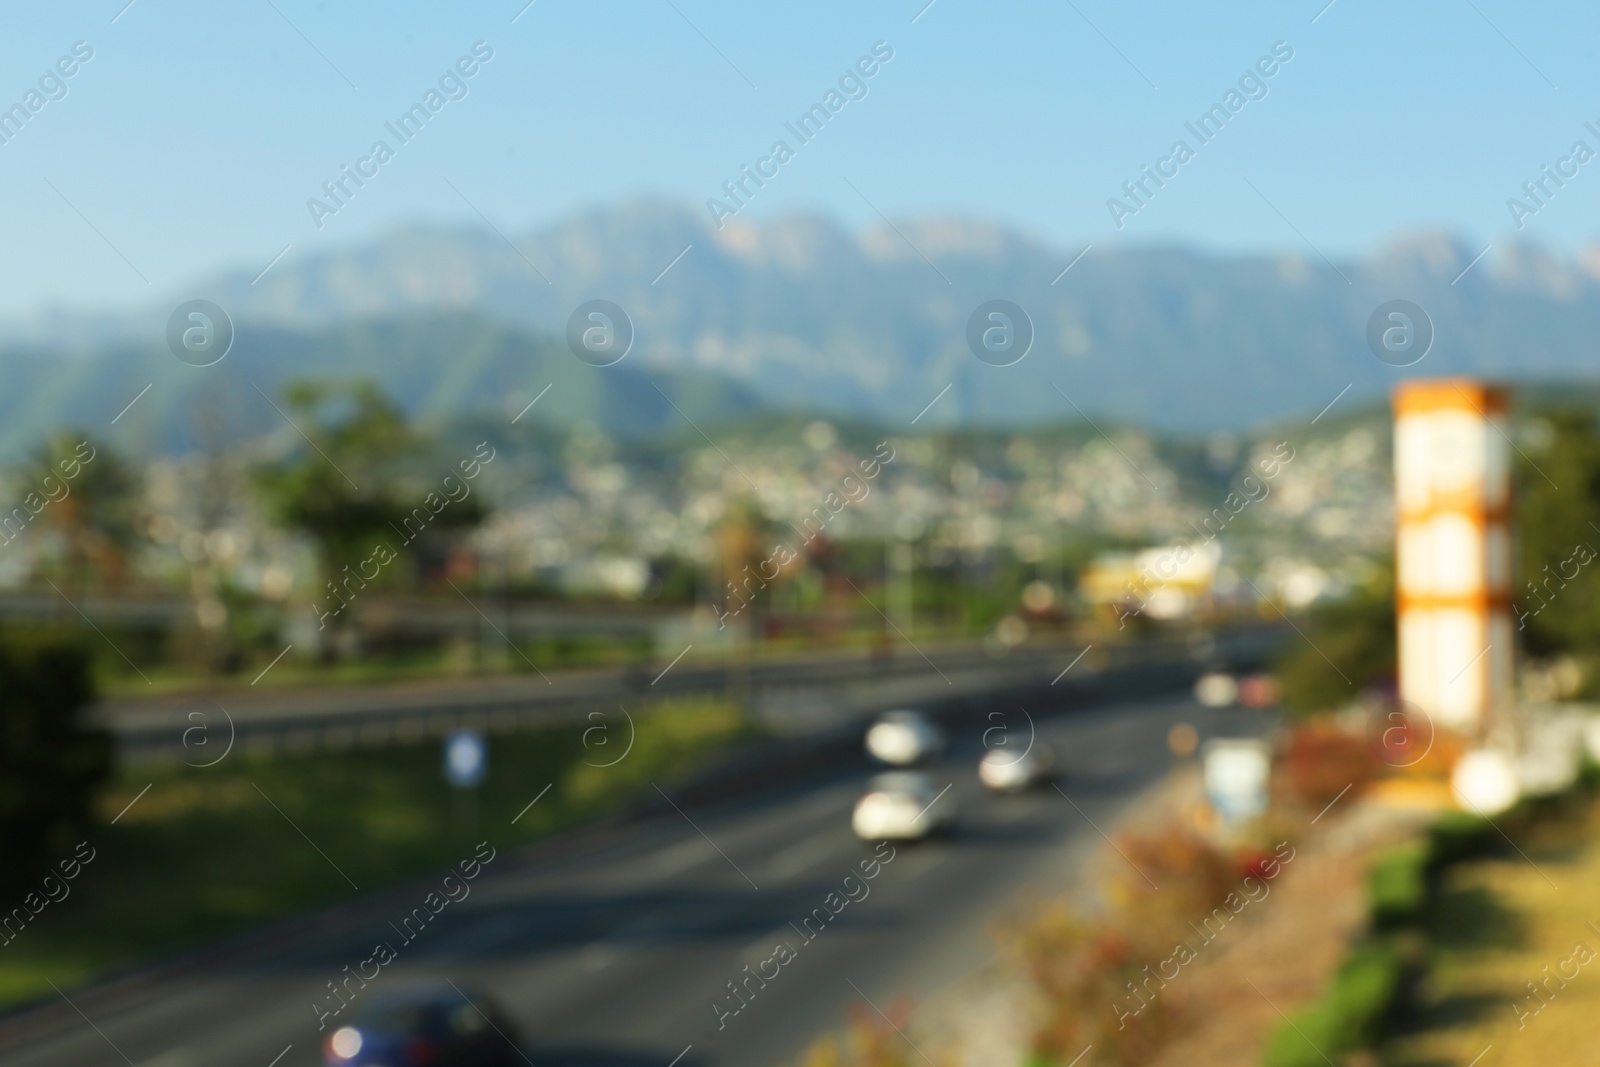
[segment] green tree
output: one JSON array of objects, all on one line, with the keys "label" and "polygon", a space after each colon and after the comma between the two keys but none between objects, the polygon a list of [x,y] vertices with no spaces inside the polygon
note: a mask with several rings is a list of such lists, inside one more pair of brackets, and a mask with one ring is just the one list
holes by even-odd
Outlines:
[{"label": "green tree", "polygon": [[271,517],[284,526],[304,532],[315,542],[322,570],[330,576],[345,565],[366,556],[375,537],[395,538],[391,524],[398,523],[408,509],[395,483],[394,469],[415,448],[416,440],[402,412],[372,383],[339,384],[304,381],[287,384],[283,393],[288,415],[309,445],[258,471],[257,481],[265,496]]},{"label": "green tree", "polygon": [[[61,535],[62,555],[59,562],[62,577],[72,585],[85,586],[93,576],[112,588],[120,586],[126,578],[129,558],[138,540],[141,484],[137,474],[105,443],[79,431],[67,430],[53,435],[31,454],[18,473],[28,511],[39,505],[39,523]],[[30,498],[43,504],[27,504]]]},{"label": "green tree", "polygon": [[1517,577],[1513,590],[1514,611],[1524,648],[1534,656],[1544,657],[1568,654],[1592,661],[1600,651],[1600,576],[1590,572],[1600,569],[1600,439],[1593,412],[1565,407],[1547,412],[1532,424],[1542,430],[1518,458],[1516,506],[1513,523],[1518,547]]},{"label": "green tree", "polygon": [[1294,713],[1307,714],[1334,710],[1356,699],[1362,689],[1393,680],[1397,667],[1396,612],[1392,563],[1387,565],[1345,598],[1316,607],[1308,620],[1299,624],[1303,635],[1289,634],[1289,645],[1275,667],[1285,708]]},{"label": "green tree", "polygon": [[[435,512],[422,507],[429,494],[441,492],[441,479],[460,470],[433,471],[424,459],[426,441],[378,386],[370,382],[337,383],[302,381],[284,387],[287,412],[309,444],[278,462],[258,469],[256,480],[274,521],[308,535],[315,544],[324,580],[331,581],[373,555],[374,546],[383,544],[398,556],[422,524],[416,517],[420,511],[428,520],[422,535],[432,540],[482,521],[481,493],[474,493]],[[404,572],[403,565],[387,572],[390,581]],[[419,559],[413,550],[411,566],[415,569]]]}]

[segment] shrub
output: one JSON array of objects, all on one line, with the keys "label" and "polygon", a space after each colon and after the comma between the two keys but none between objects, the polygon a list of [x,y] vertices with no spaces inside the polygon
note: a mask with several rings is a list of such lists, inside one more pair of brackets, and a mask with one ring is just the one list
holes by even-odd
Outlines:
[{"label": "shrub", "polygon": [[1115,1005],[1134,999],[1129,985],[1144,977],[1140,970],[1140,958],[1127,938],[1117,928],[1080,917],[1065,901],[1053,901],[1010,929],[1009,946],[1018,957],[1044,1005],[1045,1016],[1032,1041],[1031,1054],[1040,1064],[1067,1063],[1088,1044],[1094,1044],[1107,1063],[1132,1064],[1143,1062],[1167,1039],[1175,1023],[1172,998],[1160,997],[1127,1026],[1119,1025]]},{"label": "shrub", "polygon": [[1478,853],[1495,834],[1493,824],[1486,818],[1475,813],[1461,812],[1449,812],[1437,819],[1430,827],[1428,833],[1428,857],[1430,870],[1435,870],[1469,858]]},{"label": "shrub", "polygon": [[82,718],[91,698],[90,655],[78,642],[37,632],[32,635],[0,634],[0,882],[10,886],[33,881],[39,869],[49,865],[52,851],[65,848],[88,820],[93,790],[109,776],[111,764],[110,742],[106,732],[86,726]]},{"label": "shrub", "polygon": [[1362,943],[1351,952],[1324,995],[1274,1034],[1268,1045],[1264,1062],[1267,1067],[1325,1067],[1328,1060],[1373,1044],[1400,988],[1403,960],[1400,948],[1390,939]]},{"label": "shrub", "polygon": [[1285,788],[1302,802],[1317,807],[1327,804],[1349,787],[1358,793],[1375,774],[1376,764],[1365,740],[1344,731],[1328,718],[1316,718],[1298,725],[1289,736],[1281,765],[1282,780]]},{"label": "shrub", "polygon": [[1417,966],[1418,935],[1399,929],[1421,923],[1427,912],[1432,876],[1442,868],[1476,854],[1495,830],[1486,818],[1464,813],[1446,813],[1435,820],[1422,840],[1399,846],[1377,857],[1368,873],[1369,921],[1375,936],[1355,946],[1322,996],[1276,1032],[1266,1046],[1265,1067],[1318,1067],[1345,1053],[1373,1046],[1381,1035],[1382,1024],[1399,997],[1409,967]]},{"label": "shrub", "polygon": [[1175,943],[1194,937],[1188,924],[1220,904],[1241,877],[1239,861],[1184,827],[1174,823],[1150,835],[1120,837],[1116,847],[1128,864],[1118,863],[1108,893],[1110,908],[1104,916],[1085,917],[1062,898],[1034,908],[1002,929],[1002,940],[1012,956],[1020,960],[1045,1009],[1032,1043],[1030,1064],[1067,1064],[1092,1043],[1100,1062],[1120,1064],[1146,1063],[1177,1033],[1184,1020],[1184,989],[1163,987],[1147,1004],[1134,989],[1149,979],[1146,966],[1171,955]]},{"label": "shrub", "polygon": [[826,1037],[814,1043],[807,1052],[803,1061],[804,1067],[911,1067],[922,1062],[920,1054],[912,1048],[902,1034],[910,1013],[902,1001],[889,1005],[885,1018],[881,1018],[874,1011],[855,1003],[849,1010],[849,1024],[843,1038]]},{"label": "shrub", "polygon": [[1219,906],[1244,875],[1243,865],[1208,840],[1180,824],[1170,824],[1148,835],[1119,835],[1116,848],[1129,863],[1117,865],[1109,889],[1110,900],[1118,912],[1118,926],[1143,955],[1169,953],[1175,938],[1187,932],[1187,923]]},{"label": "shrub", "polygon": [[1368,873],[1369,913],[1371,926],[1377,931],[1386,931],[1419,922],[1424,917],[1428,896],[1429,849],[1426,842],[1414,842],[1388,851],[1377,858]]}]

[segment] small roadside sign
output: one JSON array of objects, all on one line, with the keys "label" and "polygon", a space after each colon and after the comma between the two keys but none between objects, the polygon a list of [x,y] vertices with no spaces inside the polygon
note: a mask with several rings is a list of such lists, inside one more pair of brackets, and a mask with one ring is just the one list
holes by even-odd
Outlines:
[{"label": "small roadside sign", "polygon": [[444,775],[450,784],[458,788],[473,788],[479,785],[485,777],[487,768],[487,742],[482,732],[470,729],[457,729],[445,737],[443,752]]}]

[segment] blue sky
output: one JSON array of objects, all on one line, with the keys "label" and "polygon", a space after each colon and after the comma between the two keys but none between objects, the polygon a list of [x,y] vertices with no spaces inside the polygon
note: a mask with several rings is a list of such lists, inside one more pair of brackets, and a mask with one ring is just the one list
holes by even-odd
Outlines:
[{"label": "blue sky", "polygon": [[[0,151],[0,316],[48,305],[104,310],[145,304],[219,268],[264,266],[288,244],[290,258],[345,247],[407,222],[479,223],[475,208],[512,233],[576,210],[645,194],[704,204],[881,39],[895,57],[753,200],[749,216],[818,209],[854,226],[931,211],[990,217],[1073,254],[1083,247],[1182,242],[1222,251],[1289,250],[1357,255],[1406,230],[1447,228],[1475,246],[1523,238],[1574,250],[1596,234],[1600,160],[1588,164],[1518,233],[1505,202],[1583,138],[1600,150],[1584,121],[1600,122],[1600,10],[1568,2],[1520,6],[1506,0],[1381,4],[1368,0],[1193,5],[1084,0],[987,4],[958,0],[753,5],[712,0],[536,0],[459,4],[240,0],[226,5],[178,0],[100,1],[13,9],[0,40],[0,107],[10,107],[81,40],[95,53]],[[319,231],[305,204],[480,39],[495,57]],[[1201,147],[1184,129],[1281,40],[1295,53],[1213,141]],[[1118,230],[1105,202],[1184,137],[1197,151],[1168,184]]]}]

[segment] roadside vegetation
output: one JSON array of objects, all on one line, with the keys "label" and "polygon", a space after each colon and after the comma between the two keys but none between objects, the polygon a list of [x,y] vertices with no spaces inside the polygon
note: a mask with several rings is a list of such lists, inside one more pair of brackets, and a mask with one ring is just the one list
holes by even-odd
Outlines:
[{"label": "roadside vegetation", "polygon": [[[627,747],[628,727],[619,715],[608,718],[603,736],[587,723],[490,738],[487,779],[470,795],[445,783],[437,738],[380,750],[348,750],[299,755],[249,755],[237,750],[215,766],[143,765],[120,771],[90,803],[87,787],[60,808],[56,832],[6,869],[17,906],[84,841],[95,858],[82,866],[59,902],[51,901],[0,950],[0,1007],[50,994],[49,981],[66,988],[143,961],[202,945],[312,908],[347,901],[456,862],[484,839],[500,850],[615,813],[697,765],[748,731],[744,718],[724,702],[696,700],[663,704],[633,717],[638,729],[630,752],[613,765]],[[6,728],[13,727],[14,707],[6,706]],[[516,818],[549,785],[549,792]]]},{"label": "roadside vegetation", "polygon": [[1588,1062],[1592,1056],[1593,1021],[1600,1008],[1600,933],[1600,910],[1590,889],[1600,880],[1600,803],[1592,787],[1572,796],[1524,808],[1511,817],[1495,820],[1519,845],[1516,849],[1491,830],[1472,851],[1434,878],[1419,929],[1427,944],[1425,979],[1412,986],[1378,1051],[1377,1062],[1387,1067],[1428,1067],[1435,1064],[1468,1064],[1492,1046],[1488,1059],[1508,1067],[1529,1067]]}]

